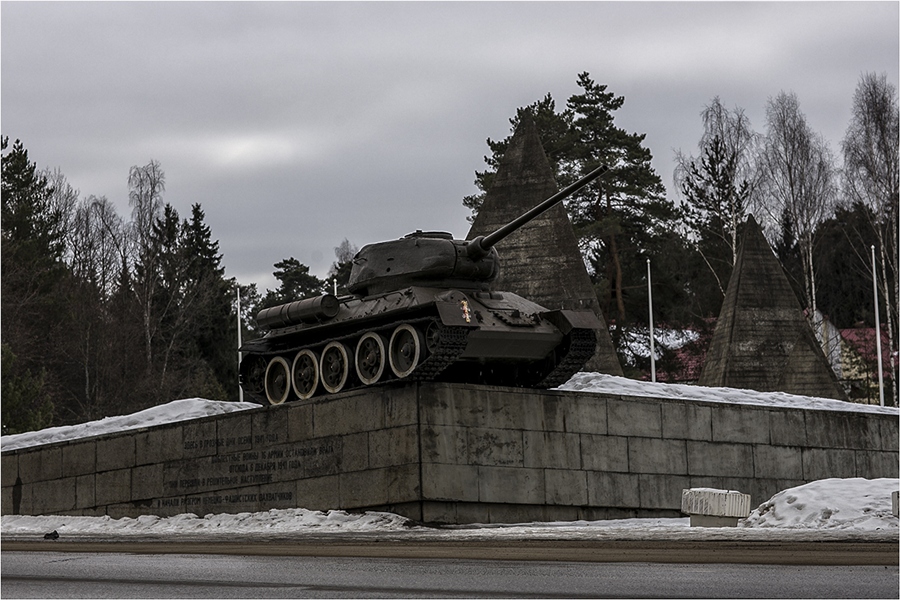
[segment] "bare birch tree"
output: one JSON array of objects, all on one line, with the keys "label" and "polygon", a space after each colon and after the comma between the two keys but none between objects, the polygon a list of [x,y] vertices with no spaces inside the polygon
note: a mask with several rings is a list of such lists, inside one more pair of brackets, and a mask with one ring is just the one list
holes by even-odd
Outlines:
[{"label": "bare birch tree", "polygon": [[817,226],[831,214],[836,196],[836,173],[833,156],[825,139],[810,129],[795,94],[782,92],[775,98],[769,100],[767,107],[767,129],[760,160],[762,171],[763,195],[760,199],[762,207],[769,218],[769,223],[783,223],[786,219],[793,226],[801,256],[806,304],[810,311],[810,318],[814,320],[817,308],[816,297],[816,272],[814,258]]},{"label": "bare birch tree", "polygon": [[122,259],[126,241],[125,224],[110,201],[104,197],[89,196],[78,204],[74,212],[68,236],[69,267],[73,276],[69,293],[70,309],[74,317],[72,325],[75,334],[62,351],[68,353],[71,361],[79,366],[83,385],[82,394],[78,396],[71,390],[77,410],[76,417],[83,419],[92,419],[105,414],[112,399],[107,396],[110,386],[108,371],[117,358],[111,352],[110,339],[116,335],[108,317],[107,302],[114,290],[124,264]]},{"label": "bare birch tree", "polygon": [[[862,76],[854,95],[852,119],[842,143],[844,163],[843,176],[843,189],[850,203],[858,202],[868,207],[873,217],[872,227],[876,236],[881,269],[876,279],[886,307],[886,322],[890,347],[890,365],[893,373],[896,367],[898,304],[900,297],[900,282],[898,276],[898,221],[900,190],[899,161],[900,118],[897,89],[887,81],[886,75],[867,73]],[[870,270],[870,256],[861,257]]]},{"label": "bare birch tree", "polygon": [[153,225],[161,215],[163,202],[162,195],[165,189],[165,175],[157,161],[151,160],[146,166],[132,166],[128,175],[129,194],[129,203],[132,208],[131,239],[133,247],[133,258],[136,268],[134,289],[142,314],[147,374],[151,372],[153,361],[153,339],[155,327],[153,317],[153,297],[159,285],[157,264],[158,254],[154,247]]}]

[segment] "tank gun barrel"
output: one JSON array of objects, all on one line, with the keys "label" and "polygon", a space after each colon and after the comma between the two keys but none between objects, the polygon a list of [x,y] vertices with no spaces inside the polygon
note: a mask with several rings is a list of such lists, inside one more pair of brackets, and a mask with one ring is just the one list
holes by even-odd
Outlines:
[{"label": "tank gun barrel", "polygon": [[563,189],[520,216],[486,236],[480,236],[470,241],[467,247],[467,253],[471,258],[476,259],[486,255],[493,246],[521,227],[548,210],[561,201],[601,176],[609,170],[606,165],[602,165],[577,181]]}]

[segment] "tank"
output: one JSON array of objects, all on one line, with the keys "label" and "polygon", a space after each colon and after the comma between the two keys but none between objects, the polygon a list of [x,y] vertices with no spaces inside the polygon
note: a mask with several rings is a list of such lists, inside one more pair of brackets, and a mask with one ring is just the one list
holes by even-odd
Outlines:
[{"label": "tank", "polygon": [[501,267],[495,244],[607,171],[603,165],[494,232],[471,240],[459,240],[444,232],[417,231],[402,238],[364,246],[353,259],[347,294],[339,297],[329,294],[295,301],[259,311],[256,320],[264,335],[241,346],[240,382],[246,394],[273,404],[399,381],[444,381],[547,389],[564,383],[594,355],[599,320],[591,310],[550,310],[512,292],[492,289]]}]

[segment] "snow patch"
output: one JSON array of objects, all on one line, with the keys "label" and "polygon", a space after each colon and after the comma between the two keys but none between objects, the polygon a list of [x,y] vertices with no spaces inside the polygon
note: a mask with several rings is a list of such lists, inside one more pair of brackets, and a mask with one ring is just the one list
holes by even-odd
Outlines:
[{"label": "snow patch", "polygon": [[122,431],[228,413],[260,407],[260,405],[247,402],[235,402],[215,401],[198,398],[192,398],[173,401],[128,415],[108,417],[98,420],[75,425],[48,428],[43,430],[0,437],[0,449],[4,451],[113,433]]},{"label": "snow patch", "polygon": [[148,515],[132,518],[113,519],[108,516],[97,517],[77,516],[27,516],[5,515],[2,520],[2,534],[7,535],[30,535],[55,530],[61,535],[134,535],[190,533],[219,533],[232,532],[236,534],[284,532],[301,530],[348,531],[394,531],[407,528],[409,520],[404,517],[390,513],[378,512],[366,512],[362,514],[352,514],[338,510],[324,512],[299,509],[273,509],[266,512],[229,514],[208,514],[202,517],[189,513],[166,517]]},{"label": "snow patch", "polygon": [[833,478],[818,481],[781,491],[755,509],[748,517],[740,522],[740,527],[773,527],[799,529],[851,529],[859,531],[874,531],[886,529],[898,529],[900,520],[891,513],[891,493],[900,487],[900,479],[883,478],[870,480],[861,478],[839,479]]},{"label": "snow patch", "polygon": [[709,402],[818,410],[825,410],[899,415],[900,411],[895,407],[884,407],[854,403],[837,400],[795,395],[782,392],[760,392],[753,390],[666,383],[657,383],[634,380],[616,376],[598,373],[581,372],[576,374],[566,383],[554,389],[561,390],[627,396],[646,397]]}]

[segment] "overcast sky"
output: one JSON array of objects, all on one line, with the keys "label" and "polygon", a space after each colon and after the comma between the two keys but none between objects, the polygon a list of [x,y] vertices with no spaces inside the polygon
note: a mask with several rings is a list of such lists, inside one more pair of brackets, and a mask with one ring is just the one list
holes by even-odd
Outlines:
[{"label": "overcast sky", "polygon": [[5,2],[0,7],[2,30],[2,134],[22,141],[39,168],[59,168],[81,195],[107,196],[128,219],[127,178],[129,167],[159,160],[166,175],[166,198],[185,218],[192,203],[201,203],[224,258],[228,277],[274,289],[273,263],[293,255],[323,278],[334,259],[333,249],[345,238],[357,245],[399,237],[416,229],[438,229],[464,237],[469,228],[461,198],[475,192],[474,171],[484,169],[485,138],[503,139],[516,109],[551,93],[560,108],[578,89],[575,76],[584,71],[626,101],[616,115],[616,125],[645,135],[657,171],[673,198],[673,156],[677,148],[694,155],[702,130],[699,112],[717,94],[728,108],[744,107],[755,129],[763,131],[766,101],[781,91],[794,91],[811,127],[824,135],[837,155],[850,118],[853,92],[863,72],[884,73],[896,87],[900,68],[900,2],[707,3],[703,2],[351,3]]}]

